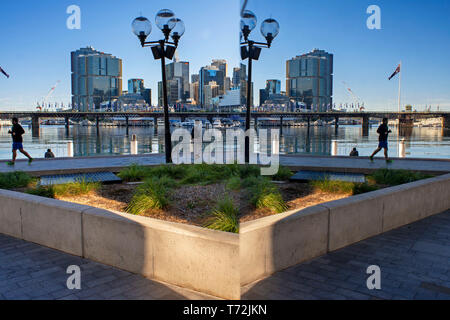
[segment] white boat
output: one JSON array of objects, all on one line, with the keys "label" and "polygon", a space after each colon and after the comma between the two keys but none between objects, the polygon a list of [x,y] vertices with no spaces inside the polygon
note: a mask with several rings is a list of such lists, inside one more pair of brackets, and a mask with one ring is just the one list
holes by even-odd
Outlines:
[{"label": "white boat", "polygon": [[215,119],[213,123],[213,128],[223,128],[223,125],[220,119]]}]

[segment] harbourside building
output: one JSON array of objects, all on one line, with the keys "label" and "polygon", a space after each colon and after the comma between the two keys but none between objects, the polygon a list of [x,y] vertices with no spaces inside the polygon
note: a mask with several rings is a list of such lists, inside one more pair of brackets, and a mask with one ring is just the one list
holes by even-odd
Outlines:
[{"label": "harbourside building", "polygon": [[327,111],[333,104],[333,55],[323,50],[315,49],[311,52],[298,56],[287,61],[286,76],[286,88],[287,94],[291,100],[305,103],[308,109],[315,111]]},{"label": "harbourside building", "polygon": [[97,111],[101,108],[101,103],[105,101],[111,101],[120,97],[122,93],[122,60],[110,54],[98,51],[91,47],[87,47],[71,52],[72,104],[74,110],[81,111]]}]

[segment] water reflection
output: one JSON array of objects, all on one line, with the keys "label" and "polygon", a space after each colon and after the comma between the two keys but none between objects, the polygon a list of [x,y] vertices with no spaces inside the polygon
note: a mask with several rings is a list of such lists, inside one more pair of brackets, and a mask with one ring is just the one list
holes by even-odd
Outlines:
[{"label": "water reflection", "polygon": [[[97,127],[72,126],[68,132],[64,126],[40,126],[40,137],[32,137],[31,128],[25,127],[24,146],[33,157],[41,158],[47,149],[51,148],[57,157],[67,156],[67,141],[73,141],[75,157],[109,155],[130,154],[131,150],[130,140],[133,134],[137,136],[139,154],[155,153],[164,152],[164,128],[142,127],[130,127],[128,134],[126,127],[100,127],[97,132]],[[378,136],[376,132],[377,127],[370,127],[368,136],[363,136],[361,126],[339,126],[337,130],[332,126],[325,126],[321,127],[310,127],[284,128],[280,140],[280,153],[293,154],[332,155],[332,141],[337,141],[337,155],[348,155],[353,147],[357,147],[361,156],[369,156],[378,144]],[[405,138],[406,157],[450,158],[450,131],[439,128],[406,128],[399,130],[394,128],[390,140],[390,149],[391,156],[398,156],[397,144],[400,139]],[[9,128],[3,126],[0,130],[0,159],[9,159],[11,155],[11,139],[7,132]]]}]

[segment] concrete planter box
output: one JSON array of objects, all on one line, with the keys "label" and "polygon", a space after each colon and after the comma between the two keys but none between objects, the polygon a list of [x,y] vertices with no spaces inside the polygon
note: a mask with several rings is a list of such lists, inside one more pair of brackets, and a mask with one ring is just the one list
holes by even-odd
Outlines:
[{"label": "concrete planter box", "polygon": [[240,299],[239,276],[239,235],[216,231],[183,224],[169,222],[99,209],[91,207],[4,190],[0,190],[0,232],[5,234],[99,262],[148,277],[227,299]]},{"label": "concrete planter box", "polygon": [[4,190],[0,190],[0,233],[5,234],[96,261],[148,277],[227,299],[239,299],[241,286],[254,282],[278,271],[368,238],[444,211],[450,208],[450,173],[443,176],[402,185],[281,214],[267,217],[241,224],[239,235],[116,212]]},{"label": "concrete planter box", "polygon": [[382,233],[442,212],[450,208],[450,174],[406,184],[334,201],[303,209],[244,223],[240,227],[240,271],[241,287],[289,267]]}]

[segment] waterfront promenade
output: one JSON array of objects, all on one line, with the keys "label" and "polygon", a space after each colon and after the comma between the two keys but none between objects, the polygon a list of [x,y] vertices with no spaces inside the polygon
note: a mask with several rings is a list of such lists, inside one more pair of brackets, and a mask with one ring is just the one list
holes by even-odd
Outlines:
[{"label": "waterfront promenade", "polygon": [[[256,283],[251,284],[242,288],[242,299],[296,300],[327,299],[345,300],[352,299],[360,300],[379,299],[411,300],[436,299],[450,300],[450,211],[420,221],[363,241],[305,263],[288,268]],[[367,266],[378,265],[381,271],[381,290],[367,290],[366,281],[370,275],[366,274]]]},{"label": "waterfront promenade", "polygon": [[[107,300],[111,299],[116,300],[169,300],[192,299],[199,300],[216,298],[207,295],[164,283],[154,281],[135,274],[58,251],[35,244],[0,234],[0,300],[80,300],[84,299]],[[78,265],[81,270],[81,290],[69,290],[65,284],[70,275],[65,272],[70,265]]]},{"label": "waterfront promenade", "polygon": [[[381,168],[398,169],[427,172],[432,173],[446,173],[450,172],[450,160],[428,159],[423,159],[393,158],[393,162],[389,164],[382,158],[375,158],[373,163],[366,157],[342,157],[320,156],[298,155],[280,155],[280,163],[295,170],[334,171],[348,172],[369,173]],[[146,166],[163,164],[165,158],[163,154],[150,154],[146,155],[129,156],[131,155],[76,158],[36,159],[30,166],[26,160],[18,160],[14,166],[8,166],[5,161],[0,161],[0,172],[24,171],[36,175],[105,171],[117,172],[133,163]]]},{"label": "waterfront promenade", "polygon": [[[263,280],[243,288],[243,299],[340,299],[450,299],[450,211],[443,213],[366,240],[337,251],[279,272]],[[213,299],[213,297],[154,281],[111,267],[0,234],[0,299],[133,299]],[[79,265],[82,271],[81,290],[69,291],[66,286],[67,277],[66,270],[69,265]],[[378,265],[381,269],[381,290],[368,290],[366,286],[366,268],[370,265]]]}]

